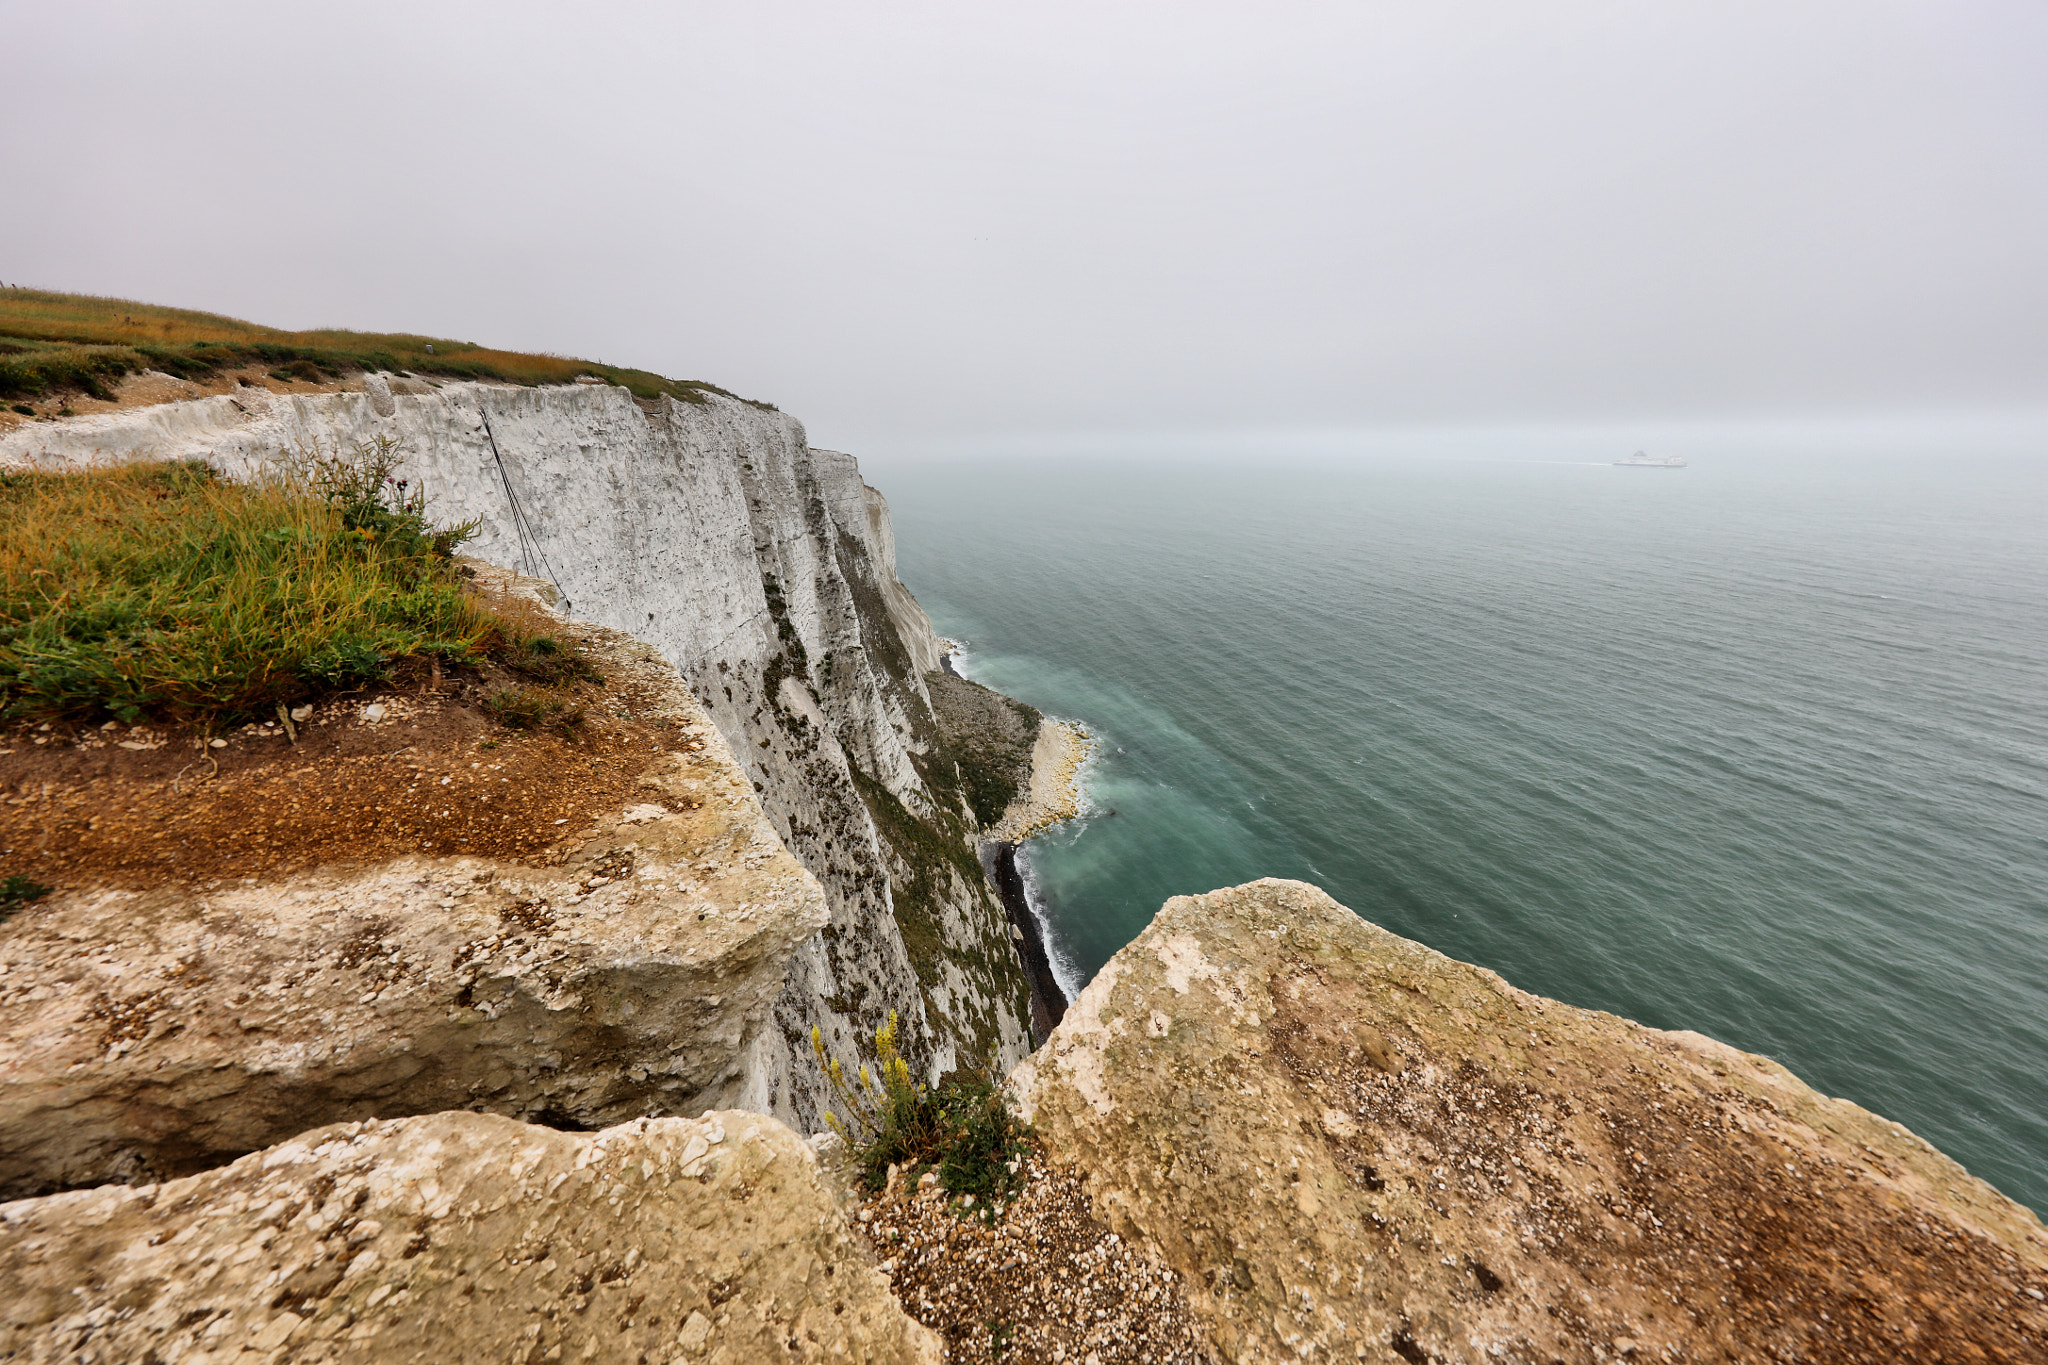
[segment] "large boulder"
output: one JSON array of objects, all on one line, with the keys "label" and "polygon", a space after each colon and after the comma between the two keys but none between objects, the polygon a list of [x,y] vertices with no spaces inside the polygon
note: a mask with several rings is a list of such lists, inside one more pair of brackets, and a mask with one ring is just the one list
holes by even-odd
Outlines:
[{"label": "large boulder", "polygon": [[376,1365],[532,1362],[751,1362],[821,1358],[873,1362],[937,1362],[937,1340],[901,1312],[884,1281],[863,1259],[808,1146],[780,1124],[752,1113],[716,1112],[699,1119],[638,1120],[594,1134],[566,1134],[491,1115],[453,1114],[328,1127],[202,1174],[158,1185],[91,1189],[0,1205],[0,1359],[106,1365],[292,1362]]},{"label": "large boulder", "polygon": [[1230,1360],[1603,1361],[2048,1360],[2048,1237],[2038,1219],[1896,1124],[1812,1090],[1780,1066],[1690,1033],[1669,1033],[1525,994],[1500,978],[1369,925],[1310,885],[1271,880],[1168,902],[1147,930],[1104,968],[1011,1082],[1053,1152],[1087,1170],[1097,1215],[1188,1276],[1190,1302]]},{"label": "large boulder", "polygon": [[[60,847],[74,858],[61,891],[0,925],[0,1199],[107,1181],[139,1182],[189,1174],[324,1124],[465,1108],[579,1128],[743,1104],[766,1083],[747,1071],[794,953],[828,921],[822,888],[776,837],[746,776],[702,707],[658,655],[615,631],[565,625],[607,672],[605,732],[575,745],[468,733],[455,700],[413,697],[333,710],[318,740],[236,736],[237,748],[277,750],[202,786],[161,773],[94,769],[0,803],[0,835],[19,848]],[[392,825],[466,822],[476,843],[505,828],[497,854],[392,854]],[[162,754],[108,748],[90,731],[80,758],[160,763]],[[180,849],[178,864],[126,866],[124,846]],[[225,872],[241,859],[265,877],[176,876],[175,867],[206,864]],[[176,838],[153,842],[120,822],[170,828]],[[100,813],[89,821],[66,816],[67,801]]]}]

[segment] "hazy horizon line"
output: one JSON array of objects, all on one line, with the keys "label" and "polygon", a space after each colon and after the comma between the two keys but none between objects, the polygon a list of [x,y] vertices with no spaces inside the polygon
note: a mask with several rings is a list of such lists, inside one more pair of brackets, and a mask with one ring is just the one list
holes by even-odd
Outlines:
[{"label": "hazy horizon line", "polygon": [[1846,440],[1872,444],[1875,453],[1903,453],[1891,448],[1939,440],[2000,453],[2048,454],[2048,403],[2038,407],[1874,411],[1734,416],[1440,421],[1149,429],[1141,427],[1068,431],[1022,430],[894,437],[878,434],[838,444],[813,432],[810,444],[888,459],[973,458],[992,456],[1082,456],[1094,454],[1185,456],[1207,450],[1219,455],[1393,453],[1388,447],[1442,447],[1508,439],[1520,444],[1596,443],[1619,458],[1638,448],[1731,445],[1751,452],[1761,443],[1803,448],[1820,441],[1832,446]]}]

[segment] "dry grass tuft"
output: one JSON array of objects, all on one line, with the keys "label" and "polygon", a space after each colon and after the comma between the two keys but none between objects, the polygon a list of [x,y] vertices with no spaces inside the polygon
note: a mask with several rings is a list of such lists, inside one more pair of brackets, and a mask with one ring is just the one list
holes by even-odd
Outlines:
[{"label": "dry grass tuft", "polygon": [[285,461],[279,477],[257,484],[228,483],[202,463],[143,463],[81,473],[0,473],[0,720],[150,719],[211,724],[271,713],[277,706],[382,679],[407,662],[461,666],[507,641],[507,630],[463,585],[448,557],[467,529],[430,527],[420,498],[388,480],[391,449],[367,447],[352,454]]}]

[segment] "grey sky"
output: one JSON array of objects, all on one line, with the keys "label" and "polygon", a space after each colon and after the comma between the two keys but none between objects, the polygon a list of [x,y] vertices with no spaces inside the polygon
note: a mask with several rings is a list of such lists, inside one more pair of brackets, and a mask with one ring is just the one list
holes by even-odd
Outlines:
[{"label": "grey sky", "polygon": [[2034,0],[1628,3],[453,5],[40,5],[4,0],[10,78],[0,88],[0,279],[200,307],[271,323],[413,330],[642,365],[774,400],[809,421],[814,439],[858,449],[994,433],[1722,416],[2048,406],[2048,6]]}]

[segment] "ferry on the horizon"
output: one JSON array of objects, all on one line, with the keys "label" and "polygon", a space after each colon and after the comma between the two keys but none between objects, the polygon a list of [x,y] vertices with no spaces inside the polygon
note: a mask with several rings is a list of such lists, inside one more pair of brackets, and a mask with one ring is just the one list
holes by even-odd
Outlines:
[{"label": "ferry on the horizon", "polygon": [[1639,450],[1629,458],[1613,462],[1616,467],[1685,468],[1687,462],[1680,456],[1661,456],[1653,457]]}]

